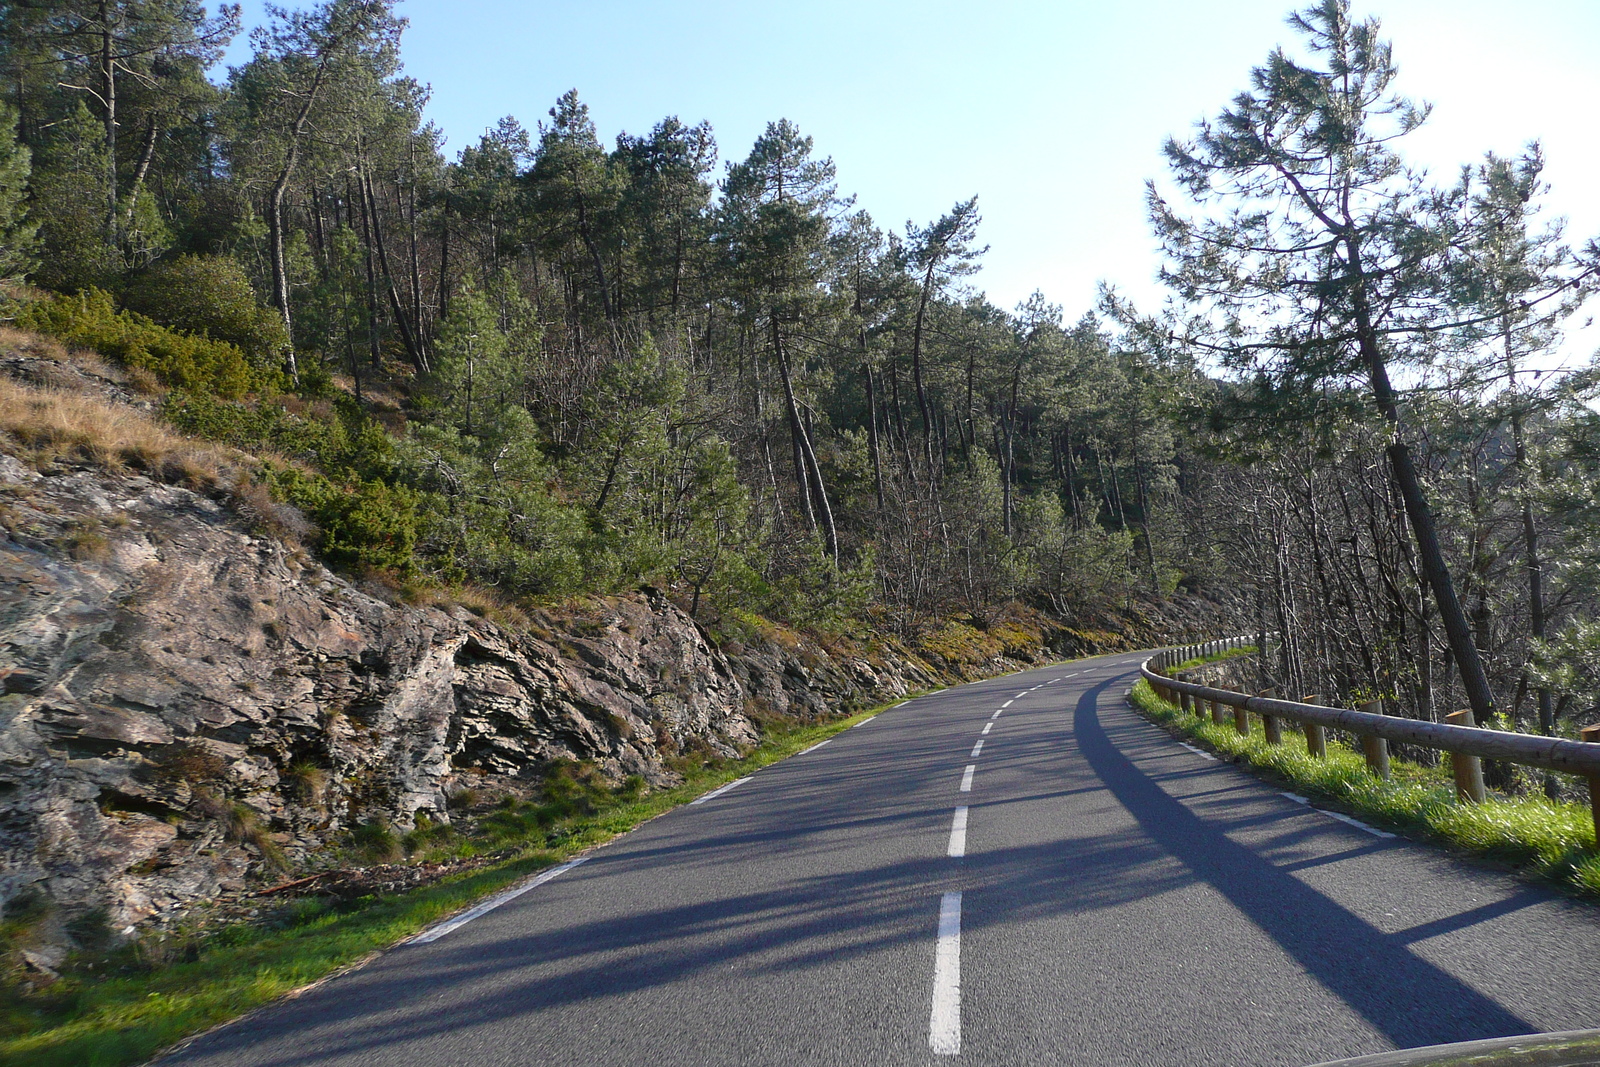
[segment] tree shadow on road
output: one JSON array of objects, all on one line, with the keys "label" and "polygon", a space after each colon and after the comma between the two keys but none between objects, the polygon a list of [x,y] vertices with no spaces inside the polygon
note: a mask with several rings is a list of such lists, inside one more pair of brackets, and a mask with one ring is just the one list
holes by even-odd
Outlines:
[{"label": "tree shadow on road", "polygon": [[1412,934],[1387,934],[1231,838],[1164,791],[1112,742],[1098,716],[1104,684],[1087,690],[1076,705],[1074,724],[1077,746],[1092,770],[1154,841],[1225,898],[1329,990],[1398,1046],[1407,1047],[1531,1033],[1537,1029],[1507,1008],[1411,950]]}]

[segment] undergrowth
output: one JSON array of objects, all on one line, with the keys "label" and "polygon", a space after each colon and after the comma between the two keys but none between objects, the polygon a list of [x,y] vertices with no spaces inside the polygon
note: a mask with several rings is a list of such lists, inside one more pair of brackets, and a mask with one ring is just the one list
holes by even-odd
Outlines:
[{"label": "undergrowth", "polygon": [[[383,825],[365,825],[350,833],[345,850],[351,859],[393,859],[405,850],[415,862],[486,856],[491,861],[406,892],[365,898],[343,905],[313,897],[286,902],[250,921],[193,925],[145,938],[99,956],[81,955],[63,965],[60,979],[36,992],[0,1001],[0,1061],[12,1067],[114,1067],[143,1061],[167,1046],[360,961],[487,895],[666,812],[707,791],[787,757],[876,713],[876,708],[820,725],[773,718],[763,722],[764,743],[740,759],[725,759],[709,753],[677,763],[686,780],[676,788],[648,794],[638,777],[611,787],[588,764],[562,763],[552,768],[537,795],[484,805],[471,789],[452,797],[452,806],[464,810],[456,825],[423,822],[401,838]],[[0,938],[25,938],[27,916],[7,915]]]},{"label": "undergrowth", "polygon": [[1259,717],[1253,715],[1249,735],[1240,735],[1231,720],[1221,724],[1184,711],[1158,697],[1142,678],[1133,688],[1130,699],[1137,710],[1160,725],[1223,756],[1261,770],[1295,791],[1378,825],[1462,848],[1478,855],[1508,864],[1600,899],[1600,850],[1587,804],[1552,801],[1540,796],[1516,797],[1495,795],[1482,804],[1458,804],[1448,766],[1428,767],[1393,758],[1389,780],[1371,774],[1361,754],[1329,737],[1326,759],[1310,756],[1304,736],[1287,723],[1281,744],[1268,744]]}]

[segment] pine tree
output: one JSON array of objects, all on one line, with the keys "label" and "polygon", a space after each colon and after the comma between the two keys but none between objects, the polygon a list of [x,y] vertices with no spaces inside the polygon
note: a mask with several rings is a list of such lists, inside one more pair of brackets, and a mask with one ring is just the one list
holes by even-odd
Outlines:
[{"label": "pine tree", "polygon": [[31,168],[31,154],[28,148],[18,142],[15,132],[17,118],[16,111],[7,104],[0,102],[0,282],[18,279],[30,270],[35,262],[37,224],[28,218],[26,197]]},{"label": "pine tree", "polygon": [[1422,125],[1428,113],[1392,88],[1398,70],[1376,20],[1355,21],[1348,0],[1322,0],[1289,19],[1312,55],[1309,62],[1296,61],[1280,48],[1252,72],[1251,87],[1189,141],[1170,140],[1165,149],[1175,177],[1204,213],[1184,218],[1150,187],[1148,207],[1170,263],[1162,273],[1167,284],[1204,314],[1187,340],[1219,353],[1228,365],[1294,392],[1359,383],[1392,437],[1385,451],[1468,698],[1479,723],[1495,717],[1494,699],[1440,546],[1436,521],[1425,495],[1406,433],[1402,395],[1392,382],[1391,366],[1427,359],[1456,326],[1449,292],[1457,203],[1429,189],[1397,152],[1396,142]]}]

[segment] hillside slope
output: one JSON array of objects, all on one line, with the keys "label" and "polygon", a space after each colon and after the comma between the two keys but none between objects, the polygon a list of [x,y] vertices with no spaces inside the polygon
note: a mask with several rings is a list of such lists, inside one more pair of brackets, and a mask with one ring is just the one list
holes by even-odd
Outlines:
[{"label": "hillside slope", "polygon": [[[145,921],[167,921],[192,903],[245,892],[268,879],[325,865],[354,831],[450,821],[453,799],[523,793],[561,761],[585,761],[614,783],[636,775],[651,787],[675,783],[686,760],[734,755],[756,744],[766,718],[816,719],[950,681],[1001,672],[1061,652],[1139,639],[1139,632],[1077,632],[1031,616],[984,631],[954,620],[930,631],[915,648],[891,637],[818,639],[761,622],[750,640],[721,642],[662,593],[649,589],[532,611],[509,628],[442,598],[435,606],[403,603],[391,588],[334,574],[282,533],[304,520],[248,489],[251,457],[176,437],[153,423],[113,370],[92,361],[13,351],[0,360],[0,589],[0,901],[43,898],[59,909],[63,931],[74,916],[96,915],[126,934]],[[1185,629],[1205,627],[1216,606],[1200,604]]]}]

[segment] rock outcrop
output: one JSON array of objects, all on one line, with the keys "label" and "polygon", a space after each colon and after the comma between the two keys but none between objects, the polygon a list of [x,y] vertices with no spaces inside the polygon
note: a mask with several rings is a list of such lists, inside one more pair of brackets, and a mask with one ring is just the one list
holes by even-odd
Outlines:
[{"label": "rock outcrop", "polygon": [[461,608],[413,607],[374,595],[272,537],[256,536],[225,499],[132,473],[56,464],[42,472],[0,452],[0,901],[42,894],[69,911],[98,910],[120,930],[232,889],[273,860],[296,863],[365,821],[408,829],[420,814],[446,822],[449,794],[471,784],[526,780],[557,759],[590,760],[613,780],[637,774],[656,786],[676,780],[666,757],[686,750],[730,754],[757,741],[756,717],[769,712],[811,717],[936,683],[926,664],[892,648],[869,659],[842,659],[804,640],[739,648],[736,659],[714,646],[698,624],[659,593],[596,599],[513,632]]}]

